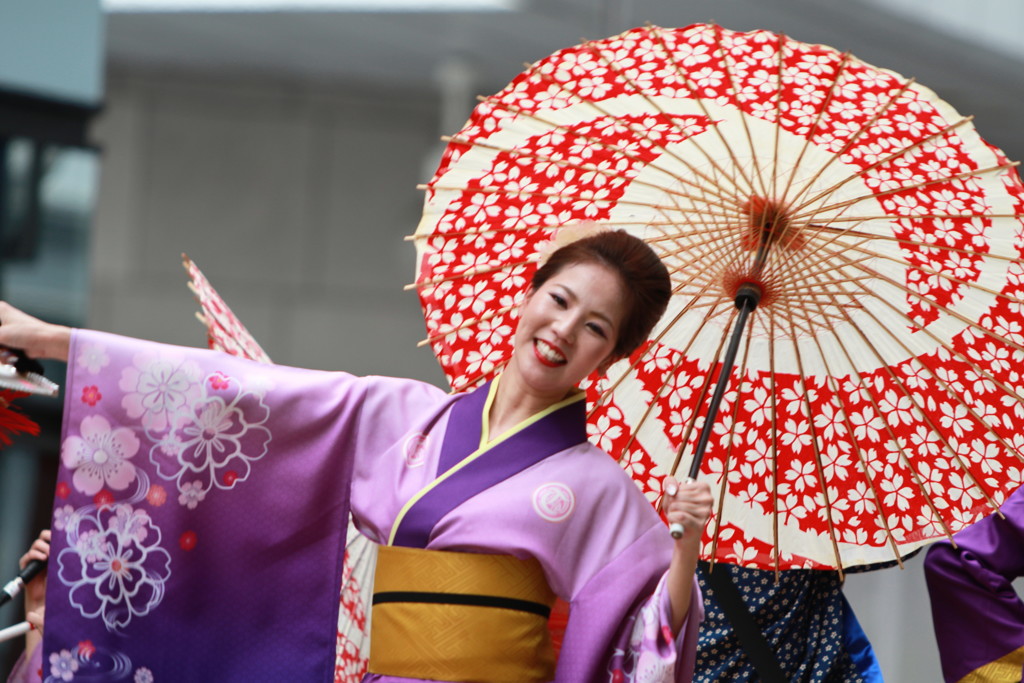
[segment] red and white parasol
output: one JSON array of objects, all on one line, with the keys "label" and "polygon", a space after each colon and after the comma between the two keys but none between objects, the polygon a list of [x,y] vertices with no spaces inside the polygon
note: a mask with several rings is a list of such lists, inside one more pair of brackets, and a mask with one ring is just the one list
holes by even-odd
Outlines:
[{"label": "red and white parasol", "polygon": [[592,221],[638,234],[660,253],[673,276],[674,300],[649,343],[588,385],[591,439],[616,457],[653,501],[660,493],[660,478],[691,461],[737,313],[734,301],[743,284],[753,284],[762,296],[749,317],[699,474],[717,491],[716,521],[705,530],[704,557],[759,568],[841,568],[899,558],[937,537],[947,536],[995,509],[1024,478],[1024,406],[1022,298],[1024,294],[1024,187],[1004,155],[981,139],[971,124],[929,90],[895,73],[877,68],[825,46],[804,44],[771,32],[736,33],[709,24],[677,29],[648,27],[562,50],[532,65],[501,92],[482,101],[464,128],[451,138],[437,173],[428,185],[424,214],[416,233],[419,290],[430,343],[455,391],[468,388],[499,372],[509,354],[518,308],[538,260],[563,225]]}]

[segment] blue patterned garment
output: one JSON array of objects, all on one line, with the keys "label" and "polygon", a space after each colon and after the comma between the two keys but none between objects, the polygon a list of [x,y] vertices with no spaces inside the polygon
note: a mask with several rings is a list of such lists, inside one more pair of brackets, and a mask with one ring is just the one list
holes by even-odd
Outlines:
[{"label": "blue patterned garment", "polygon": [[[788,681],[807,683],[876,683],[882,680],[879,668],[866,638],[842,593],[842,585],[836,571],[788,570],[780,572],[778,584],[773,571],[749,569],[727,564],[717,564],[713,571],[728,571],[744,601],[764,635]],[[706,617],[700,628],[697,663],[694,680],[699,682],[726,681],[758,681],[757,672],[740,645],[731,624],[718,603],[702,567],[698,573],[705,601]]]}]

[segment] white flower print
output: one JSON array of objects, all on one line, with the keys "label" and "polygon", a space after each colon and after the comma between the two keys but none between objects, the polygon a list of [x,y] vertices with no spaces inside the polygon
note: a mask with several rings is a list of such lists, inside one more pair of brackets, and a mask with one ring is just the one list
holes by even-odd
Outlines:
[{"label": "white flower print", "polygon": [[874,494],[866,481],[857,481],[847,495],[854,507],[854,511],[858,514],[869,514],[874,512],[876,507]]},{"label": "white flower print", "polygon": [[585,99],[599,100],[604,98],[611,89],[611,85],[607,81],[600,77],[588,76],[577,81],[577,93]]},{"label": "white flower print", "polygon": [[840,407],[831,403],[824,403],[820,405],[814,417],[814,425],[820,437],[827,441],[830,441],[836,438],[841,438],[846,435],[847,430]]},{"label": "white flower print", "polygon": [[902,475],[896,473],[891,466],[887,466],[885,470],[885,476],[880,482],[880,488],[883,495],[883,504],[888,508],[895,508],[902,511],[909,510],[912,497],[912,491],[910,487],[904,486],[904,480]]},{"label": "white flower print", "polygon": [[855,438],[872,442],[877,442],[879,439],[879,429],[884,423],[873,411],[869,406],[865,406],[862,410],[854,412],[850,414],[850,422],[853,428]]},{"label": "white flower print", "polygon": [[110,363],[110,359],[105,350],[101,345],[93,343],[88,343],[83,345],[76,359],[79,366],[85,368],[88,373],[93,375],[97,375]]},{"label": "white flower print", "polygon": [[748,412],[751,422],[758,427],[771,422],[772,407],[769,392],[762,386],[757,386],[744,402],[744,410]]},{"label": "white flower print", "polygon": [[911,443],[914,455],[931,459],[937,457],[942,450],[942,446],[938,436],[936,433],[924,426],[918,426],[911,436]]},{"label": "white flower print", "polygon": [[790,494],[788,495],[780,495],[778,499],[778,514],[783,524],[798,524],[803,520],[807,518],[808,513],[808,509],[805,504],[808,499],[796,494]]},{"label": "white flower print", "polygon": [[57,557],[59,580],[70,589],[68,594],[71,603],[86,618],[100,617],[109,631],[116,631],[126,626],[136,617],[146,615],[162,600],[166,582],[170,575],[170,554],[160,546],[161,534],[146,512],[125,503],[100,508],[94,513],[79,516],[75,525],[67,530],[68,544]]},{"label": "white flower print", "polygon": [[851,501],[847,498],[840,496],[838,490],[833,487],[827,487],[829,504],[825,505],[825,497],[820,491],[814,495],[814,501],[817,507],[817,516],[824,523],[831,523],[838,526],[843,525],[845,517],[845,513],[850,509]]},{"label": "white flower print", "polygon": [[941,408],[942,414],[940,418],[940,425],[945,429],[949,429],[958,438],[963,437],[966,432],[970,430],[973,423],[973,419],[965,406],[959,403],[954,405],[947,403],[942,403]]},{"label": "white flower print", "polygon": [[795,452],[799,452],[811,444],[812,439],[809,430],[809,423],[805,421],[799,421],[787,419],[781,431],[781,443]]},{"label": "white flower print", "polygon": [[[617,421],[622,420],[621,411],[613,407],[607,413],[600,416],[592,428],[593,432],[596,436],[596,445],[601,449],[608,453],[614,452],[614,442],[619,439],[623,432],[621,424]],[[613,422],[613,418],[618,422]]]},{"label": "white flower print", "polygon": [[899,393],[893,390],[885,391],[884,395],[879,401],[879,407],[889,425],[894,426],[905,425],[909,425],[913,423],[914,413],[914,407],[910,400],[905,394]]},{"label": "white flower print", "polygon": [[769,494],[760,486],[758,482],[750,482],[747,487],[739,492],[739,499],[748,506],[759,508],[761,504],[766,503],[769,499]]},{"label": "white flower print", "polygon": [[808,462],[800,462],[798,461],[791,464],[785,473],[786,479],[792,483],[795,491],[802,491],[806,488],[809,489],[816,488],[818,477],[814,463]]},{"label": "white flower print", "polygon": [[976,501],[982,499],[982,494],[970,476],[955,471],[950,473],[949,478],[949,486],[947,489],[947,494],[950,502],[965,510],[972,509]]},{"label": "white flower print", "polygon": [[269,419],[269,408],[263,403],[263,397],[247,392],[235,380],[225,384],[212,395],[205,394],[211,383],[204,381],[201,386],[202,395],[181,408],[167,431],[161,434],[148,434],[153,442],[148,458],[162,478],[177,482],[181,504],[193,508],[204,499],[196,491],[197,486],[204,494],[213,488],[230,489],[238,482],[247,480],[253,462],[266,454],[272,436],[264,424]]},{"label": "white flower print", "polygon": [[852,458],[850,452],[853,446],[846,442],[839,442],[835,444],[830,444],[822,450],[822,464],[826,481],[845,481],[849,475],[849,468],[852,462]]},{"label": "white flower print", "polygon": [[141,418],[143,426],[146,430],[162,431],[166,429],[174,413],[199,396],[202,390],[199,383],[200,371],[194,363],[181,363],[166,359],[154,359],[141,355],[134,358],[134,365],[123,370],[118,388],[126,392],[121,404],[131,418]]},{"label": "white flower print", "polygon": [[[764,439],[756,439],[744,453],[744,456],[751,467],[751,474],[762,477],[768,474],[772,458],[768,440]],[[755,433],[752,429],[749,434],[753,435]]]}]

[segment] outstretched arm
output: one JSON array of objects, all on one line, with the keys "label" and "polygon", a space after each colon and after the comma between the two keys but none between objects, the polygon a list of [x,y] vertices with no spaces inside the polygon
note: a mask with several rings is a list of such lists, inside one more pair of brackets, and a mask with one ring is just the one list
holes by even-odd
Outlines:
[{"label": "outstretched arm", "polygon": [[43,358],[67,361],[70,346],[71,328],[65,326],[47,323],[25,313],[5,302],[0,302],[0,345],[21,349],[31,358]]}]

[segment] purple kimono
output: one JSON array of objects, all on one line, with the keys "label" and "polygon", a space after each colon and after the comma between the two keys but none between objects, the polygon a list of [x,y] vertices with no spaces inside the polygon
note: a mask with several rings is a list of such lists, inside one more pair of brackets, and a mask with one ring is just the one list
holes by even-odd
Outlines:
[{"label": "purple kimono", "polygon": [[1024,487],[1017,489],[1000,508],[1003,518],[996,513],[955,534],[956,549],[947,541],[937,542],[929,550],[924,564],[943,675],[947,683],[958,681],[973,673],[971,680],[997,682],[1020,682],[1024,660],[1024,606],[1012,584],[1014,579],[1024,575]]},{"label": "purple kimono", "polygon": [[689,681],[702,603],[695,581],[690,612],[678,638],[669,630],[669,601],[662,580],[673,544],[655,510],[612,459],[586,442],[583,400],[565,402],[495,440],[483,422],[487,389],[455,398],[421,382],[260,365],[215,352],[162,345],[93,332],[75,331],[71,347],[60,474],[55,505],[43,662],[47,680],[221,680],[333,680],[338,599],[348,512],[363,533],[378,542],[468,552],[502,553],[538,558],[554,591],[571,605],[555,681]]}]

